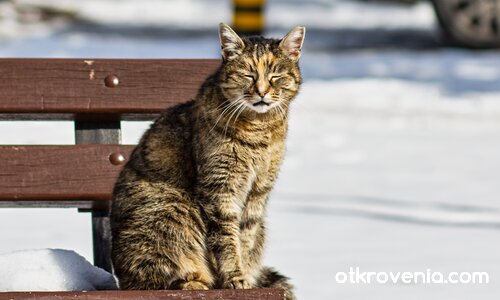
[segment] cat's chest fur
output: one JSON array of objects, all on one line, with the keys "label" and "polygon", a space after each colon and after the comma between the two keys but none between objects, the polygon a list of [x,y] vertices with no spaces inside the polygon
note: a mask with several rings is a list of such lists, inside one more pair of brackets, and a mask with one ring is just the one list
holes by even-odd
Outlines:
[{"label": "cat's chest fur", "polygon": [[[232,209],[239,215],[243,214],[249,201],[252,201],[252,194],[259,194],[263,192],[268,192],[272,187],[277,175],[285,150],[285,143],[286,127],[284,126],[271,127],[264,130],[249,130],[251,131],[242,130],[235,132],[229,137],[223,140],[212,139],[212,143],[205,141],[206,149],[199,149],[200,153],[198,164],[198,169],[206,171],[198,172],[198,176],[214,176],[214,179],[222,173],[227,172],[226,176],[230,178],[235,176],[235,180],[227,179],[227,189],[235,192],[235,196],[232,201],[234,205]],[[232,186],[231,182],[238,183]]]},{"label": "cat's chest fur", "polygon": [[[239,197],[234,200],[239,201],[238,205],[244,210],[249,201],[252,201],[251,194],[258,194],[262,191],[271,189],[276,179],[285,150],[285,146],[283,138],[272,131],[264,135],[254,134],[254,138],[247,136],[245,137],[247,142],[243,143],[239,143],[239,141],[233,141],[232,144],[234,159],[234,170],[241,170],[238,175],[243,177],[245,184],[240,189]],[[248,141],[254,141],[254,144],[248,144]]]}]

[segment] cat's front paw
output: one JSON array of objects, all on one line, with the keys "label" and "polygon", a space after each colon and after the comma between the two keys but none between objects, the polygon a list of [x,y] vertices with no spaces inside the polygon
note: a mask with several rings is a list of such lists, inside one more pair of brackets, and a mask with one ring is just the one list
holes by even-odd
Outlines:
[{"label": "cat's front paw", "polygon": [[224,284],[224,288],[229,289],[249,289],[252,287],[251,286],[248,280],[245,276],[235,276],[226,280]]},{"label": "cat's front paw", "polygon": [[180,289],[185,290],[208,290],[209,288],[206,284],[199,281],[187,281],[180,284]]}]

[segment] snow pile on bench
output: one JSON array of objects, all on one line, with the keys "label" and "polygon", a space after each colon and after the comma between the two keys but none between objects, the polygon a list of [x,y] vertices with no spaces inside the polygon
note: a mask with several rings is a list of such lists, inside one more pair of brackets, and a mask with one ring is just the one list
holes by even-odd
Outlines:
[{"label": "snow pile on bench", "polygon": [[0,292],[13,291],[75,291],[108,290],[117,289],[117,285],[113,275],[93,265],[74,251],[58,249],[40,249],[38,250],[26,250],[0,254]]}]

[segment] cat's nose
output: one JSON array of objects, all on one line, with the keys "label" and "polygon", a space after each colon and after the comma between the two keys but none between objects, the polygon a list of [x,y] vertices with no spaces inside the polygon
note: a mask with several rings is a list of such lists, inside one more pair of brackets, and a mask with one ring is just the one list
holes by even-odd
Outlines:
[{"label": "cat's nose", "polygon": [[262,99],[266,96],[267,92],[268,91],[258,91],[258,94]]},{"label": "cat's nose", "polygon": [[262,98],[264,98],[269,91],[270,87],[265,83],[260,80],[259,80],[255,86],[255,90],[258,95]]}]

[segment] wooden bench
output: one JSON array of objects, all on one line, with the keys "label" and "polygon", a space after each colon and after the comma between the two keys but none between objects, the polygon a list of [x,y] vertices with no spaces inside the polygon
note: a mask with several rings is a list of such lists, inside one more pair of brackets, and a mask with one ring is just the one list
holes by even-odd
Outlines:
[{"label": "wooden bench", "polygon": [[[20,146],[6,145],[0,146],[0,207],[53,207],[76,208],[83,212],[91,212],[92,219],[94,264],[111,272],[109,212],[112,188],[117,175],[134,146],[121,144],[120,120],[152,120],[164,109],[192,98],[205,78],[218,67],[220,60],[118,60],[96,59],[0,59],[0,120],[72,120],[75,125],[75,145],[38,145]],[[0,299],[31,299],[35,298],[60,299],[114,299],[120,297],[130,299],[284,299],[283,290],[261,289],[257,290],[222,290],[201,292],[169,291],[128,292],[123,291],[75,293],[0,293]]]}]

